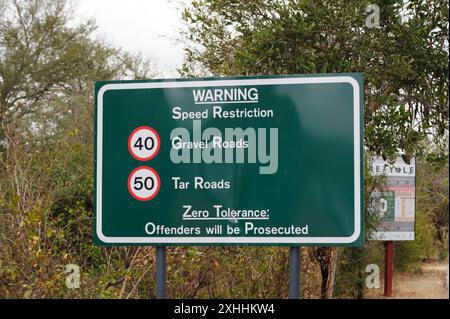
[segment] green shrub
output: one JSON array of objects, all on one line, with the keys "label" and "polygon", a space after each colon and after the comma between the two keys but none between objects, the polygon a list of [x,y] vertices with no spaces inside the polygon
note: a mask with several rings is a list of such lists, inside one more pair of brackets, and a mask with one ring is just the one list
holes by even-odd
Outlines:
[{"label": "green shrub", "polygon": [[423,260],[432,257],[435,251],[434,238],[436,231],[429,215],[423,212],[416,212],[416,223],[415,240],[411,241],[403,241],[395,242],[394,249],[394,267],[400,270],[418,270]]}]

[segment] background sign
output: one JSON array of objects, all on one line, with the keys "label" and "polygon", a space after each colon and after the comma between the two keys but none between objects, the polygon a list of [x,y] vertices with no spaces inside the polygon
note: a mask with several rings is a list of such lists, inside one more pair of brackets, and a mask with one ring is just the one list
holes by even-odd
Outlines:
[{"label": "background sign", "polygon": [[396,240],[414,240],[415,234],[415,158],[411,159],[410,164],[405,163],[401,157],[398,157],[394,164],[390,164],[381,157],[374,157],[372,163],[371,169],[374,176],[386,176],[386,185],[382,189],[378,189],[373,192],[371,196],[374,207],[373,211],[381,215],[381,221],[371,239],[378,240],[385,240],[389,241]]},{"label": "background sign", "polygon": [[362,245],[364,236],[362,206],[362,99],[363,85],[362,74],[323,75],[144,81],[98,82],[95,88],[96,138],[95,167],[96,171],[95,200],[95,235],[97,244],[200,245],[218,244],[283,245]]}]

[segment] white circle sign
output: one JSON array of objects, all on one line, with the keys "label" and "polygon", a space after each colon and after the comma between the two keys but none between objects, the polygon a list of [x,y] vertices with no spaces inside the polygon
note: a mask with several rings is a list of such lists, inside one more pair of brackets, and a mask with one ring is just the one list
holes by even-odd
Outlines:
[{"label": "white circle sign", "polygon": [[146,166],[140,166],[132,171],[129,176],[128,181],[128,189],[131,195],[136,199],[140,201],[148,201],[154,198],[158,194],[160,187],[160,178],[157,172],[153,168]]},{"label": "white circle sign", "polygon": [[157,132],[152,128],[148,126],[140,126],[133,131],[130,135],[128,141],[128,148],[131,155],[136,159],[140,161],[146,161],[150,160],[156,156],[160,148],[160,138]]}]

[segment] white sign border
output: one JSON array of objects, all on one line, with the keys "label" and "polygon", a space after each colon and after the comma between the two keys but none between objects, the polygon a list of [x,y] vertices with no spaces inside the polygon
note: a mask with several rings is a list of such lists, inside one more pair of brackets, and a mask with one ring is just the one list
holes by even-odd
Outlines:
[{"label": "white sign border", "polygon": [[[349,76],[331,76],[329,77],[268,78],[262,79],[245,79],[182,81],[149,82],[135,83],[122,83],[106,84],[100,88],[97,98],[97,123],[96,152],[97,156],[96,171],[96,233],[98,238],[105,243],[110,244],[181,244],[185,242],[189,244],[293,244],[339,244],[352,243],[359,238],[361,231],[361,193],[361,182],[360,175],[361,163],[360,152],[361,148],[360,123],[360,87],[357,81]],[[354,198],[355,213],[354,233],[347,237],[109,237],[104,235],[102,231],[102,199],[103,129],[103,96],[108,90],[172,88],[206,87],[225,86],[273,85],[282,84],[323,84],[325,83],[349,83],[353,88],[353,96],[354,108],[353,112],[354,128]]]}]

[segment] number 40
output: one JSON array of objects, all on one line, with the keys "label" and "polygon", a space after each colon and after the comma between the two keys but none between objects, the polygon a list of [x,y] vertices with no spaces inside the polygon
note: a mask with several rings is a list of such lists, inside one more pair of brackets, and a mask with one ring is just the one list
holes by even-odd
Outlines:
[{"label": "number 40", "polygon": [[142,142],[143,138],[141,137],[139,137],[134,144],[134,147],[139,148],[137,149],[142,150],[142,148],[145,148],[147,150],[151,150],[154,148],[155,144],[153,137],[146,137],[144,140],[144,142]]}]

